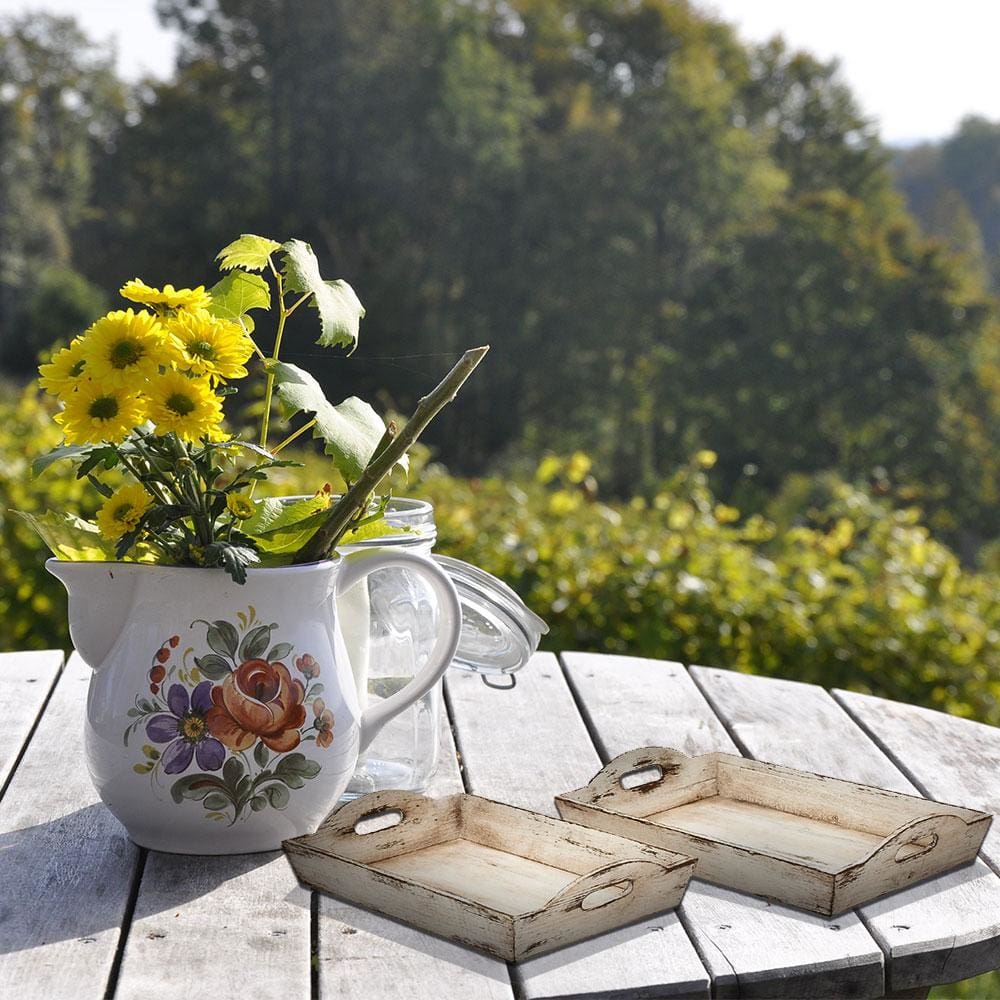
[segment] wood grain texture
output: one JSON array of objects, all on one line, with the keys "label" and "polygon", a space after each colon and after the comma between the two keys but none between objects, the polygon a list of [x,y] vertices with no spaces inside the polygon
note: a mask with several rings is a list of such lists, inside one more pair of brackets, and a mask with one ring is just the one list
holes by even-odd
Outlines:
[{"label": "wood grain texture", "polygon": [[22,1000],[62,997],[98,998],[105,993],[138,860],[138,850],[128,840],[122,827],[98,800],[84,765],[83,728],[85,699],[91,671],[76,654],[68,662],[0,805],[0,994]]},{"label": "wood grain texture", "polygon": [[[882,745],[893,760],[921,791],[931,797],[971,806],[1000,816],[1000,729],[928,709],[846,691],[838,691],[832,693],[852,716]],[[981,851],[982,856],[1000,875],[1000,818],[996,818]]]},{"label": "wood grain texture", "polygon": [[[823,688],[807,684],[693,666],[692,675],[745,748],[755,757],[913,795],[919,791]],[[1000,965],[1000,882],[982,861],[863,907],[859,913],[887,955],[888,986],[895,991],[951,982],[983,973]],[[941,800],[976,807],[975,798],[938,795]]]},{"label": "wood grain texture", "polygon": [[0,654],[0,716],[4,720],[0,730],[0,790],[4,787],[58,675],[64,660],[63,652],[56,650]]},{"label": "wood grain texture", "polygon": [[[715,996],[804,997],[843,996],[881,997],[884,986],[882,951],[854,913],[830,920],[699,881],[696,874],[679,911],[715,981]],[[604,751],[610,758],[638,746],[667,745],[695,754],[739,752],[706,699],[681,665],[648,659],[567,652],[562,658],[568,677]]]},{"label": "wood grain texture", "polygon": [[[553,792],[585,783],[601,763],[557,662],[552,654],[537,654],[518,676],[516,688],[500,691],[489,688],[475,675],[452,672],[446,681],[469,791],[554,816]],[[524,997],[680,996],[708,996],[709,978],[675,913],[665,913],[612,933],[518,964],[513,971]]]},{"label": "wood grain texture", "polygon": [[207,983],[215,984],[216,996],[232,996],[244,989],[263,1000],[305,1000],[310,994],[310,921],[309,892],[300,887],[281,853],[221,856],[188,856],[149,852],[142,876],[133,919],[119,975],[116,1000],[172,1000],[178,996],[202,996]]},{"label": "wood grain texture", "polygon": [[[512,1000],[513,994],[506,963],[329,896],[319,894],[318,957],[319,996],[350,1000],[411,1000],[424,996],[442,1000],[466,1000],[473,997],[485,1000]],[[426,794],[437,796],[451,795],[464,790],[451,732],[444,726],[441,731],[440,766]]]}]

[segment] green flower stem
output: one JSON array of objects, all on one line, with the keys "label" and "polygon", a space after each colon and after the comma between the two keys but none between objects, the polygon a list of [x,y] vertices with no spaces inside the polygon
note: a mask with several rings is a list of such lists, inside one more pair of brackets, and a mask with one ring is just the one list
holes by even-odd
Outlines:
[{"label": "green flower stem", "polygon": [[313,427],[317,422],[315,418],[305,424],[287,437],[272,450],[272,454],[276,455],[284,448],[295,440],[304,433]]},{"label": "green flower stem", "polygon": [[[274,347],[270,360],[273,362],[278,360],[281,343],[288,312],[285,306],[283,282],[280,273],[269,256],[268,264],[276,282],[276,289],[279,314]],[[275,377],[272,371],[268,371],[266,378],[265,394],[259,443],[261,447],[266,448]]]}]

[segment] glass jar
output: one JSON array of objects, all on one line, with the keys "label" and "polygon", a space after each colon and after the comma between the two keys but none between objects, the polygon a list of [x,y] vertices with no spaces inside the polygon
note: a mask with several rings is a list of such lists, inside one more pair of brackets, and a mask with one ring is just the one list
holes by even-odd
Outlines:
[{"label": "glass jar", "polygon": [[[414,574],[394,569],[377,571],[338,599],[338,614],[362,705],[387,697],[405,685],[430,653],[436,632],[437,607],[431,593]],[[465,562],[441,556],[432,556],[451,577],[462,604],[463,630],[452,668],[476,671],[486,679],[491,675],[511,675],[529,661],[547,627],[504,582]],[[351,798],[385,788],[425,790],[437,766],[443,711],[442,687],[440,683],[412,706],[391,721],[362,755],[344,798]],[[385,521],[404,531],[342,546],[341,551],[397,546],[430,556],[437,536],[431,504],[424,501],[396,498],[390,502]]]}]

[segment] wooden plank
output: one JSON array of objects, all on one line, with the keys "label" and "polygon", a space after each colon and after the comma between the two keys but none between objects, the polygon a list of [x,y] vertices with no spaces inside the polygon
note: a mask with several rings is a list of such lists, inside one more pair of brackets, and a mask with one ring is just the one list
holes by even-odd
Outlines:
[{"label": "wooden plank", "polygon": [[247,982],[252,982],[252,995],[263,1000],[306,1000],[310,995],[310,895],[300,886],[281,852],[224,856],[190,856],[148,852],[118,980],[116,1000],[171,1000],[179,996],[199,996],[209,982],[221,997],[236,996]]},{"label": "wooden plank", "polygon": [[[319,898],[318,955],[319,996],[347,1000],[408,1000],[426,996],[441,1000],[465,1000],[472,997],[488,1000],[512,1000],[513,995],[506,963],[320,893]],[[426,794],[440,797],[464,791],[451,732],[444,726],[441,733],[440,766]]]},{"label": "wooden plank", "polygon": [[[516,688],[500,691],[486,687],[478,676],[454,671],[445,680],[470,792],[555,816],[554,792],[580,786],[598,770],[601,763],[554,656],[538,653],[519,675]],[[517,965],[513,970],[523,997],[557,997],[708,996],[709,978],[675,912],[666,913],[605,935]]]},{"label": "wooden plank", "polygon": [[0,983],[4,995],[17,998],[96,997],[103,995],[109,979],[137,865],[139,851],[127,838],[124,830],[99,801],[85,768],[83,730],[85,699],[91,671],[76,654],[68,662],[0,805]]},{"label": "wooden plank", "polygon": [[[910,794],[920,793],[827,692],[818,686],[695,666],[690,673],[745,749],[760,759]],[[952,982],[988,971],[1000,963],[1000,881],[982,861],[860,908],[860,915],[886,954],[888,985],[894,991]]]},{"label": "wooden plank", "polygon": [[[897,765],[923,793],[933,798],[969,806],[1000,815],[1000,729],[932,710],[838,689],[832,693],[853,717],[875,738]],[[1000,874],[1000,819],[995,819],[980,855]]]},{"label": "wooden plank", "polygon": [[0,653],[0,716],[5,721],[0,729],[0,791],[5,787],[17,760],[59,673],[65,657],[59,650]]},{"label": "wooden plank", "polygon": [[[714,979],[715,996],[811,997],[834,996],[881,996],[884,988],[882,951],[854,913],[831,920],[694,880],[682,904],[681,915]],[[568,678],[607,756],[612,757],[643,744],[671,746],[691,755],[739,751],[699,690],[681,665],[648,659],[566,652],[562,657]]]}]

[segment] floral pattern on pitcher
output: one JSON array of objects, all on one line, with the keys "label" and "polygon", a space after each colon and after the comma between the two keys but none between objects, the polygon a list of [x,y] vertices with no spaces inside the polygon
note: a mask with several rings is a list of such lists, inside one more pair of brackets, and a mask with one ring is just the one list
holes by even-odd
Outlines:
[{"label": "floral pattern on pitcher", "polygon": [[125,747],[141,726],[148,741],[141,748],[144,759],[132,766],[137,774],[149,774],[154,791],[164,788],[166,777],[180,776],[170,785],[170,795],[178,805],[187,800],[200,801],[208,819],[233,823],[265,808],[285,809],[291,792],[319,774],[322,766],[295,749],[308,740],[327,750],[334,739],[334,716],[322,700],[321,665],[307,652],[293,659],[297,676],[285,665],[295,650],[290,642],[271,643],[272,633],[280,626],[260,623],[253,605],[245,612],[237,612],[239,627],[225,620],[195,620],[190,627],[205,625],[208,651],[196,657],[192,646],[177,654],[181,636],[172,634],[152,656],[148,677],[149,695],[137,695],[128,716],[133,719],[123,734]]}]

